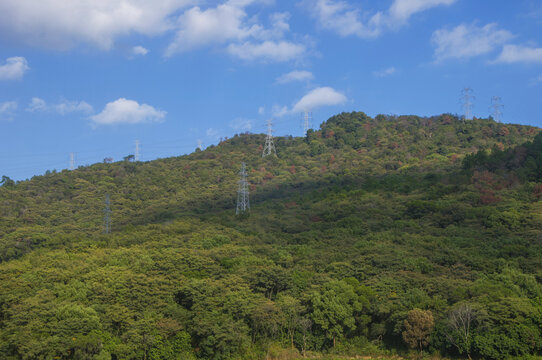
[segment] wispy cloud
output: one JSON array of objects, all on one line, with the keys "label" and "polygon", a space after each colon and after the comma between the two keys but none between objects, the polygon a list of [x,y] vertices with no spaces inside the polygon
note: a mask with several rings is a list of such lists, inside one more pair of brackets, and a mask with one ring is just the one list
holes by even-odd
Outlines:
[{"label": "wispy cloud", "polygon": [[241,59],[250,61],[257,60],[272,62],[284,62],[294,60],[300,58],[305,53],[306,49],[304,45],[294,43],[286,41],[265,41],[261,43],[246,42],[241,44],[230,44],[227,49],[229,53]]},{"label": "wispy cloud", "polygon": [[404,24],[410,17],[417,13],[425,11],[438,6],[447,6],[451,5],[457,1],[455,0],[395,0],[388,11],[390,19],[400,23],[400,25]]},{"label": "wispy cloud", "polygon": [[218,130],[214,128],[208,128],[206,131],[206,135],[209,137],[218,137]]},{"label": "wispy cloud", "polygon": [[157,122],[162,122],[168,112],[157,109],[152,106],[145,104],[140,104],[136,101],[123,98],[119,98],[118,100],[108,103],[102,111],[98,114],[90,117],[95,125],[135,124]]},{"label": "wispy cloud", "polygon": [[0,120],[12,120],[13,118],[13,113],[18,107],[18,106],[17,102],[13,101],[9,101],[5,102],[0,102]]},{"label": "wispy cloud", "polygon": [[481,27],[474,24],[462,24],[452,29],[440,29],[435,31],[431,37],[431,41],[435,48],[434,57],[437,62],[449,59],[465,59],[490,53],[500,46],[512,39],[513,35],[509,31],[500,29],[494,22]]},{"label": "wispy cloud", "polygon": [[447,6],[456,2],[456,0],[395,0],[387,11],[380,11],[368,16],[362,13],[361,8],[353,6],[349,2],[340,0],[304,0],[305,7],[317,21],[320,27],[335,32],[344,37],[349,36],[356,36],[362,38],[371,38],[379,36],[383,31],[397,29],[405,25],[414,14],[440,6]]},{"label": "wispy cloud", "polygon": [[84,101],[71,101],[64,99],[57,103],[49,105],[46,101],[42,99],[37,97],[33,97],[31,101],[27,106],[26,111],[33,112],[41,112],[50,111],[55,112],[61,115],[66,115],[72,113],[78,113],[89,114],[93,113],[94,109],[91,105]]},{"label": "wispy cloud", "polygon": [[133,55],[136,55],[143,56],[149,53],[149,50],[142,46],[134,46],[131,51]]},{"label": "wispy cloud", "polygon": [[501,53],[495,61],[495,62],[500,63],[542,63],[542,48],[531,47],[516,45],[505,45]]},{"label": "wispy cloud", "polygon": [[395,67],[390,67],[385,69],[373,72],[373,75],[377,77],[384,77],[389,76],[395,73],[396,71]]},{"label": "wispy cloud", "polygon": [[247,131],[251,130],[253,126],[253,122],[251,119],[241,118],[237,118],[229,122],[230,129],[231,128],[237,131]]},{"label": "wispy cloud", "polygon": [[45,111],[49,108],[48,107],[47,103],[42,99],[37,97],[33,97],[26,109],[26,111],[32,112],[41,111]]},{"label": "wispy cloud", "polygon": [[91,114],[94,110],[91,105],[84,101],[73,101],[63,100],[59,103],[54,105],[54,108],[57,113],[64,115],[71,113],[77,112],[87,114]]},{"label": "wispy cloud", "polygon": [[17,80],[22,78],[26,72],[30,69],[27,60],[23,57],[10,57],[2,64],[0,64],[0,80]]},{"label": "wispy cloud", "polygon": [[296,82],[307,81],[314,79],[314,75],[311,72],[303,70],[295,70],[288,73],[282,75],[277,78],[276,81],[277,84],[284,84],[292,82]]},{"label": "wispy cloud", "polygon": [[290,111],[287,106],[274,105],[272,108],[271,112],[273,116],[279,118],[289,114],[290,112]]}]

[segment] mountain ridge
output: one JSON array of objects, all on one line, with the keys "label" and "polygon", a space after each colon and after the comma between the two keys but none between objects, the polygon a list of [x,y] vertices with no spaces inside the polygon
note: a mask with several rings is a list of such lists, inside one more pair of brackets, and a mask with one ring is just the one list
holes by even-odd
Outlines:
[{"label": "mountain ridge", "polygon": [[[430,351],[445,356],[473,356],[496,359],[512,356],[542,354],[542,307],[541,218],[535,178],[503,183],[501,176],[465,165],[482,149],[514,149],[532,141],[540,130],[531,126],[500,124],[488,119],[465,121],[448,114],[427,118],[412,116],[370,118],[363,113],[343,113],[333,117],[303,138],[275,137],[278,157],[261,157],[264,135],[242,134],[190,155],[145,162],[122,162],[102,164],[36,177],[28,181],[0,186],[0,287],[0,353],[6,358],[38,358],[42,357],[120,359],[151,358],[256,359],[292,346],[301,353],[307,350],[345,355],[408,353],[409,336],[405,322],[414,316],[433,320],[426,338]],[[237,181],[241,161],[248,165],[252,209],[249,217],[235,217]],[[466,304],[473,309],[473,334],[464,343],[451,325],[452,314]],[[105,193],[111,196],[113,233],[101,234]],[[519,328],[515,320],[520,314],[524,324]]]}]

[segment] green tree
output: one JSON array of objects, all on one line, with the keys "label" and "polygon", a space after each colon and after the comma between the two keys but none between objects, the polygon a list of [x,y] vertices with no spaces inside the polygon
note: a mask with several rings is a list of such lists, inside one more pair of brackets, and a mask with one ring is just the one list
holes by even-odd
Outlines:
[{"label": "green tree", "polygon": [[314,323],[320,327],[328,339],[332,340],[333,346],[335,348],[337,339],[342,338],[345,332],[352,331],[356,329],[355,315],[363,310],[363,300],[356,292],[354,287],[345,281],[332,280],[324,285],[323,290],[313,293],[310,300],[312,313],[311,317]]}]

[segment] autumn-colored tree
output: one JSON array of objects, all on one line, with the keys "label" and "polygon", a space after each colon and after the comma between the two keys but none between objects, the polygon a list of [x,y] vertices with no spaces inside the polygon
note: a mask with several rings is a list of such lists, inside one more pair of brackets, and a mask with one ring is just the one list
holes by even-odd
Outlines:
[{"label": "autumn-colored tree", "polygon": [[432,312],[429,310],[414,309],[408,312],[407,318],[404,322],[405,329],[402,334],[403,339],[410,348],[417,348],[421,353],[423,348],[429,344],[429,339],[434,327],[434,320]]}]

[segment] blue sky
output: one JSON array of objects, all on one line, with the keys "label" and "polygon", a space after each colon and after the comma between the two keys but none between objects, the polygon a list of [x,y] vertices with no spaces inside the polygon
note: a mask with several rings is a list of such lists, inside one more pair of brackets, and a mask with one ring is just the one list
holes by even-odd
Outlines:
[{"label": "blue sky", "polygon": [[302,111],[312,111],[314,128],[332,115],[344,111],[363,111],[372,116],[382,113],[428,115],[463,112],[459,99],[463,88],[472,87],[475,96],[473,114],[480,117],[489,116],[492,96],[502,97],[504,122],[542,126],[542,0],[361,0],[214,0],[1,0],[0,8],[0,174],[19,180],[54,169],[60,170],[69,167],[70,153],[75,153],[75,166],[96,163],[109,156],[116,160],[133,153],[136,139],[141,142],[141,161],[193,152],[200,141],[206,146],[239,132],[265,132],[265,120],[274,118],[276,135],[302,135]]}]

